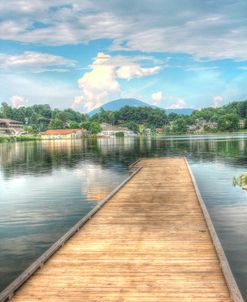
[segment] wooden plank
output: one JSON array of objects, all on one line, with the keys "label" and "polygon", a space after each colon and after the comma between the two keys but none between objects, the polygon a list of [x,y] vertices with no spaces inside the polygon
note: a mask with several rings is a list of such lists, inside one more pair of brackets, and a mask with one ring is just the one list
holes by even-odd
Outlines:
[{"label": "wooden plank", "polygon": [[64,235],[56,242],[45,252],[31,265],[16,279],[4,290],[0,294],[0,302],[4,301],[8,299],[10,300],[13,296],[15,291],[39,269],[43,267],[47,260],[69,240],[75,233],[79,231],[82,226],[106,203],[133,177],[142,169],[138,168],[131,173],[129,177],[125,180],[118,186],[100,202],[85,216],[78,222]]},{"label": "wooden plank", "polygon": [[[35,272],[17,291],[11,301],[63,301],[145,301],[186,301],[219,301],[223,302],[236,301],[236,296],[230,292],[232,283],[227,282],[222,270],[210,231],[205,219],[203,210],[185,158],[155,158],[140,160],[130,168],[135,170],[134,176],[113,194],[102,205],[100,211],[95,211],[93,217],[89,220],[76,232],[49,258],[43,267]],[[238,292],[237,299],[241,298]]]},{"label": "wooden plank", "polygon": [[244,302],[244,300],[236,282],[231,270],[229,263],[225,254],[222,246],[208,212],[207,208],[201,195],[195,179],[191,169],[188,163],[187,159],[185,159],[192,181],[194,185],[198,200],[202,209],[207,225],[217,253],[224,276],[230,292],[232,298],[234,302]]}]

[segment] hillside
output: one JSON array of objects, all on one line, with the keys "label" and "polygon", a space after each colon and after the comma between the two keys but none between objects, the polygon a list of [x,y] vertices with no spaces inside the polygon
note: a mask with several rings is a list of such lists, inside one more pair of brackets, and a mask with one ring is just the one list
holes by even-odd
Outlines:
[{"label": "hillside", "polygon": [[[123,107],[125,106],[138,107],[147,107],[158,108],[157,106],[151,105],[142,101],[132,98],[127,98],[123,99],[124,98],[120,99],[114,100],[102,105],[102,106],[91,111],[89,114],[91,116],[99,112],[101,108],[102,108],[107,111],[112,111],[114,112],[119,110]],[[171,113],[172,112],[182,115],[189,115],[192,113],[193,109],[187,108],[183,108],[179,109],[165,109],[167,114]]]}]

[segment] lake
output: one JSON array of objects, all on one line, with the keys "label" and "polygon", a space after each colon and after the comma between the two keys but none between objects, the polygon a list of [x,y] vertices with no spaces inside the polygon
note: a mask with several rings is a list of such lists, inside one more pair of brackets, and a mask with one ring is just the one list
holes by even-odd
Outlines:
[{"label": "lake", "polygon": [[176,156],[187,156],[203,198],[206,204],[238,284],[245,299],[247,298],[247,193],[238,186],[233,186],[233,177],[239,177],[242,173],[247,172],[247,135],[223,135],[215,136],[181,137],[167,138],[157,137],[114,139],[94,139],[26,142],[0,144],[0,290],[4,289],[13,280],[72,226],[87,213],[104,197],[128,176],[128,165],[141,157]]}]

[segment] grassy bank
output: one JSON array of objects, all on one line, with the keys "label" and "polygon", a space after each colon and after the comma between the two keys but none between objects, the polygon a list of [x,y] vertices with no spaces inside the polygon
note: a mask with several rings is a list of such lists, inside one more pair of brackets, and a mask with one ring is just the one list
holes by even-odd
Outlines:
[{"label": "grassy bank", "polygon": [[[192,136],[211,135],[226,135],[243,134],[247,134],[247,129],[240,129],[242,130],[235,131],[229,132],[231,131],[223,131],[209,132],[205,132],[183,133],[177,133],[167,134],[169,133],[157,134],[153,133],[149,136],[154,137],[175,137]],[[34,136],[0,136],[0,143],[16,142],[29,141],[34,141],[41,140],[41,136],[36,136],[32,135]],[[96,138],[96,136],[94,135],[88,135],[87,138]],[[148,135],[137,135],[140,137],[148,137]],[[115,137],[123,137],[125,136],[120,134]]]},{"label": "grassy bank", "polygon": [[150,136],[160,136],[165,137],[182,136],[193,136],[210,135],[226,135],[243,134],[247,134],[247,129],[240,129],[242,130],[228,131],[218,131],[210,132],[204,131],[198,132],[194,132],[176,133],[167,133],[153,134]]},{"label": "grassy bank", "polygon": [[36,140],[40,140],[41,138],[38,136],[0,136],[0,143],[13,142],[30,141]]}]

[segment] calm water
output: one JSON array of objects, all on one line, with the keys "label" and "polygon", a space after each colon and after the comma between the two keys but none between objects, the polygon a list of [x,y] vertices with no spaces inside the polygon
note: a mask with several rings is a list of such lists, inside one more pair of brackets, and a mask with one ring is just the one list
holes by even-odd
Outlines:
[{"label": "calm water", "polygon": [[127,166],[140,157],[150,157],[180,155],[187,156],[224,248],[237,281],[246,300],[247,296],[247,193],[240,188],[231,186],[233,177],[247,171],[247,135],[234,136],[179,138],[158,138],[104,139],[92,140],[27,142],[22,143],[0,144],[0,290],[4,288],[76,222],[96,205],[95,204],[127,177],[128,173]]}]

